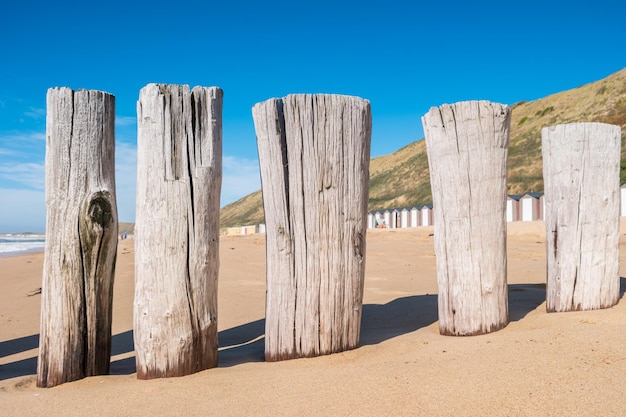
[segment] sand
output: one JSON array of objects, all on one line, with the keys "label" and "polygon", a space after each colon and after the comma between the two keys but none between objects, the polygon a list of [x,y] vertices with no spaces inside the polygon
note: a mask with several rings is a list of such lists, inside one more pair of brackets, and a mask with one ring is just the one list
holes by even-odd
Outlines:
[{"label": "sand", "polygon": [[[263,329],[265,285],[265,235],[220,238],[219,323],[220,367],[184,377],[145,381],[136,380],[132,340],[133,240],[120,241],[114,295],[112,375],[88,378],[49,389],[36,388],[35,379],[39,324],[40,295],[34,294],[41,285],[42,253],[0,259],[0,414],[8,416],[102,416],[291,415],[376,416],[389,415],[463,415],[478,416],[622,415],[626,414],[626,300],[614,307],[597,311],[547,314],[545,308],[545,235],[542,222],[508,224],[508,272],[511,322],[505,329],[488,335],[469,337],[446,337],[438,334],[435,260],[431,227],[403,230],[373,230],[368,232],[361,348],[346,352],[317,358],[268,363],[263,361]],[[626,266],[626,250],[621,249],[621,265]]]}]

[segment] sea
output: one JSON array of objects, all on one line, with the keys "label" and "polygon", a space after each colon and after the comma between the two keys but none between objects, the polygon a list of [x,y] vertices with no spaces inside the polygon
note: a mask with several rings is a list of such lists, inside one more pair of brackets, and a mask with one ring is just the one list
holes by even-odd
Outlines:
[{"label": "sea", "polygon": [[41,234],[33,234],[29,233],[21,234],[0,234],[0,257],[14,256],[26,253],[43,251],[45,246],[45,235]]}]

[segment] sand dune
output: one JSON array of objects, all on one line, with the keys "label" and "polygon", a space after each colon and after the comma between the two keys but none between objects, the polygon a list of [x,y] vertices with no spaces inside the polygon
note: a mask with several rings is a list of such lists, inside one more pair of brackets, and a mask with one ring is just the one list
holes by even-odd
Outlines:
[{"label": "sand dune", "polygon": [[[476,415],[544,415],[625,415],[626,407],[626,301],[612,308],[598,311],[551,314],[545,312],[545,240],[542,222],[508,224],[508,273],[511,323],[503,330],[487,335],[461,338],[440,336],[438,332],[435,261],[432,228],[368,231],[367,262],[361,342],[359,349],[323,357],[270,363],[263,362],[265,274],[265,236],[225,237],[220,240],[221,263],[219,289],[220,367],[184,377],[139,382],[135,377],[132,336],[133,260],[132,240],[120,241],[114,297],[112,375],[94,377],[48,389],[37,389],[35,383],[40,297],[34,291],[40,287],[43,253],[0,259],[0,414],[8,416],[162,415],[175,416],[216,415]],[[622,248],[621,263],[626,266],[626,251]]]}]

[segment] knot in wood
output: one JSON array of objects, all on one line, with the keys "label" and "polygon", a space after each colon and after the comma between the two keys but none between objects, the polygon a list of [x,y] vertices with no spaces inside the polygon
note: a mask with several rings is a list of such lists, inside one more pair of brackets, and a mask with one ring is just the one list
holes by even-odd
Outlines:
[{"label": "knot in wood", "polygon": [[88,212],[89,217],[92,223],[97,224],[104,228],[108,227],[112,221],[112,207],[109,201],[102,195],[98,195],[90,201]]}]

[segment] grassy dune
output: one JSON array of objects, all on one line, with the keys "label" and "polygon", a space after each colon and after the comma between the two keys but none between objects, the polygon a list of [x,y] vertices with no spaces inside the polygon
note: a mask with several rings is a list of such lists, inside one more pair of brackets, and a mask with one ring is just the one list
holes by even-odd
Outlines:
[{"label": "grassy dune", "polygon": [[[626,102],[626,68],[604,79],[534,101],[516,103],[512,105],[512,116],[510,136],[508,186],[510,194],[519,194],[527,192],[543,192],[541,147],[541,131],[543,127],[564,123],[583,122],[603,122],[622,126],[622,154],[621,181],[626,181]],[[370,193],[369,210],[419,205],[432,202],[426,148],[423,139],[410,144],[391,154],[372,159],[370,165]],[[226,206],[221,210],[220,221],[222,227],[259,223],[263,221],[262,195],[260,190]]]}]

